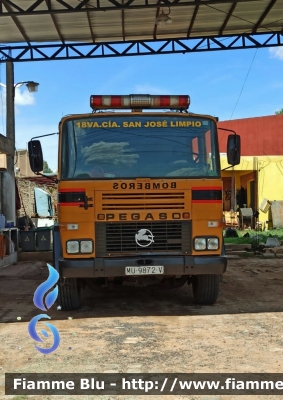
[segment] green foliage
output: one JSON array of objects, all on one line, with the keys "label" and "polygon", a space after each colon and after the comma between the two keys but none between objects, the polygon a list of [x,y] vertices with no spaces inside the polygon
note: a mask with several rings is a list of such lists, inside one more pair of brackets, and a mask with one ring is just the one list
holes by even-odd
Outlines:
[{"label": "green foliage", "polygon": [[49,168],[47,161],[43,161],[43,173],[50,173],[54,172]]},{"label": "green foliage", "polygon": [[[249,244],[253,243],[255,239],[257,234],[258,234],[258,238],[259,242],[266,243],[267,238],[270,237],[277,237],[279,241],[283,241],[283,228],[279,229],[274,229],[266,231],[258,231],[258,232],[254,230],[237,230],[238,236],[239,237],[234,237],[224,238],[224,243],[227,244]],[[248,232],[250,236],[248,237],[244,237],[244,235]],[[225,231],[224,229],[223,235],[225,235]]]},{"label": "green foliage", "polygon": [[275,111],[275,114],[278,115],[283,114],[283,108],[277,111]]}]

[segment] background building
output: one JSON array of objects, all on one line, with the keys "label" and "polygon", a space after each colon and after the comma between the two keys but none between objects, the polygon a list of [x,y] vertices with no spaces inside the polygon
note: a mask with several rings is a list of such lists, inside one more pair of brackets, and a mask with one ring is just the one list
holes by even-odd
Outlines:
[{"label": "background building", "polygon": [[[222,171],[223,181],[223,207],[225,212],[233,208],[233,199],[235,205],[241,208],[245,204],[254,210],[258,210],[266,199],[272,202],[277,201],[276,208],[280,214],[281,205],[283,211],[283,114],[277,115],[218,122],[218,127],[232,130],[241,136],[241,163],[236,167]],[[230,133],[226,131],[219,130],[220,153],[226,153],[226,148],[227,138]],[[264,223],[270,220],[270,215],[260,210],[259,221]],[[226,156],[221,155],[221,166],[222,170],[227,167]],[[279,219],[276,224],[280,224],[280,219],[283,227],[283,212],[282,217],[273,215],[273,218]],[[230,197],[234,195],[234,199]]]},{"label": "background building", "polygon": [[20,176],[26,177],[37,176],[32,171],[30,167],[29,160],[28,151],[25,149],[18,149],[20,150],[16,150],[15,159],[15,172],[17,177],[22,177]]}]

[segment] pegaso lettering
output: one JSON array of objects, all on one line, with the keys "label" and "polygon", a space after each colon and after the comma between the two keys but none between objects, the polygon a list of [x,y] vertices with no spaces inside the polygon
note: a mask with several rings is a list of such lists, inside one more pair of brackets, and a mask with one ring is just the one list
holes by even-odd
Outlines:
[{"label": "pegaso lettering", "polygon": [[124,182],[122,183],[113,183],[113,189],[120,189],[124,190],[131,189],[175,189],[176,187],[176,182],[148,182],[128,183]]},{"label": "pegaso lettering", "polygon": [[[107,214],[98,214],[97,216],[97,220],[113,220],[117,219],[121,221],[132,220],[141,220],[141,216],[140,213],[121,213],[113,214],[115,213],[111,213]],[[152,213],[147,213],[143,219],[143,220],[147,221],[160,220],[179,220],[183,218],[182,214],[177,212],[172,212],[174,213],[160,213],[154,216],[153,215]]]}]

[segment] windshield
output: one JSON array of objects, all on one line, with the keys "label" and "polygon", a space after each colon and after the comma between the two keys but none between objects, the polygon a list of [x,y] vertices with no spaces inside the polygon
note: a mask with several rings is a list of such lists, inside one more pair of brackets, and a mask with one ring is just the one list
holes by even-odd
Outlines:
[{"label": "windshield", "polygon": [[186,114],[170,115],[142,115],[134,116],[129,113],[115,116],[96,115],[86,118],[67,120],[63,125],[61,175],[61,179],[103,179],[148,177],[149,178],[176,178],[215,177],[220,175],[216,127],[213,120],[197,116],[193,117]]}]

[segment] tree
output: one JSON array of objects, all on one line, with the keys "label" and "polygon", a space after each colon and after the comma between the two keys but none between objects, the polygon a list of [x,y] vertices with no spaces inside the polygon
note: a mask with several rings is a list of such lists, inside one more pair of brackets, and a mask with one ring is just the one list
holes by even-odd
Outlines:
[{"label": "tree", "polygon": [[43,173],[50,173],[54,172],[49,168],[47,161],[43,161]]},{"label": "tree", "polygon": [[283,108],[277,111],[275,111],[275,114],[278,115],[283,114]]}]

